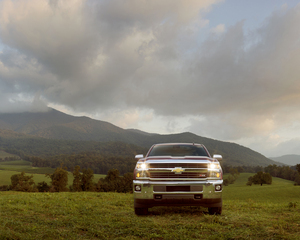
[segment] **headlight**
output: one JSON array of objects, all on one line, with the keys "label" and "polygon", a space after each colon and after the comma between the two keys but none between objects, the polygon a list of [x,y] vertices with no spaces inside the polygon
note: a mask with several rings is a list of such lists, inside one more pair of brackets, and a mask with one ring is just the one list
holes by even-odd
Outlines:
[{"label": "headlight", "polygon": [[134,171],[134,179],[142,179],[147,178],[149,177],[148,172],[147,170],[148,166],[145,162],[138,162]]},{"label": "headlight", "polygon": [[145,170],[147,168],[147,164],[145,163],[138,163],[136,167],[138,169]]},{"label": "headlight", "polygon": [[209,169],[213,170],[220,169],[220,167],[219,163],[210,163],[208,167],[209,167]]},{"label": "headlight", "polygon": [[214,178],[222,179],[223,178],[222,174],[222,170],[220,164],[217,162],[213,162],[208,165],[208,169],[209,177]]}]

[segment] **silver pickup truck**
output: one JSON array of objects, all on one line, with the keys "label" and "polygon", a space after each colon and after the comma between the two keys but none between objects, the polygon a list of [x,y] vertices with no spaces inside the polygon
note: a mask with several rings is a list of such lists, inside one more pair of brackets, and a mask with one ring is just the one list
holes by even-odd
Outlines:
[{"label": "silver pickup truck", "polygon": [[149,208],[156,206],[199,206],[208,207],[209,214],[221,214],[222,210],[223,173],[218,160],[222,159],[222,155],[215,155],[211,157],[207,149],[202,144],[186,143],[168,143],[166,144],[156,144],[152,146],[145,157],[142,155],[135,155],[138,160],[134,172],[133,188],[134,200],[134,207],[136,215],[146,215]]}]

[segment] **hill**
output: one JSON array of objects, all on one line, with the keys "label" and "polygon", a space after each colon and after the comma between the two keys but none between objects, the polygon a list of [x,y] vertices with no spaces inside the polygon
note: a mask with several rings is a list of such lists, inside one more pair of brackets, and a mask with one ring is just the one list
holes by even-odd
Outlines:
[{"label": "hill", "polygon": [[[123,148],[124,150],[129,143],[134,150],[128,154],[132,156],[136,151],[140,150],[144,154],[154,143],[175,142],[189,142],[202,143],[207,147],[211,154],[219,154],[223,155],[225,164],[236,166],[242,165],[251,166],[265,166],[276,163],[261,154],[243,146],[233,143],[225,142],[198,136],[189,132],[174,134],[163,135],[143,132],[135,129],[122,129],[110,123],[93,119],[86,117],[75,117],[58,111],[54,109],[50,109],[46,112],[36,113],[27,112],[23,113],[0,113],[0,148],[11,149],[16,149],[23,152],[27,155],[40,156],[45,155],[69,154],[67,153],[90,151],[103,143],[114,142],[124,142]],[[111,144],[109,148],[106,147],[106,151],[115,155],[116,148]],[[123,155],[122,151],[118,151],[120,155]]]},{"label": "hill", "polygon": [[300,164],[300,155],[283,155],[285,156],[275,157],[269,158],[271,159],[278,162],[288,165],[294,166],[298,164]]}]

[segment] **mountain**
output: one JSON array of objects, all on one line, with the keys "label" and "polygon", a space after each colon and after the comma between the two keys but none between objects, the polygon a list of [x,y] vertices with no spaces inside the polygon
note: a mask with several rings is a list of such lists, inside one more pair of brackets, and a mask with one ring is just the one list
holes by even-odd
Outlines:
[{"label": "mountain", "polygon": [[0,113],[0,129],[11,130],[20,133],[51,139],[80,140],[113,141],[117,139],[120,135],[124,133],[124,130],[109,123],[92,119],[87,117],[75,117],[50,108],[48,112],[30,113],[32,112],[16,113]]},{"label": "mountain", "polygon": [[[133,144],[148,150],[154,143],[174,142],[189,142],[202,143],[207,147],[211,154],[222,154],[225,164],[236,166],[242,165],[249,166],[265,166],[276,163],[259,153],[238,144],[220,141],[199,136],[188,132],[176,134],[172,134],[164,135],[149,133],[134,129],[130,129],[126,130],[107,122],[96,120],[86,117],[77,117],[66,114],[50,108],[48,112],[34,113],[29,112],[21,113],[0,113],[0,148],[7,147],[5,148],[23,149],[24,153],[30,148],[30,155],[41,154],[41,148],[46,149],[49,155],[52,149],[56,149],[55,154],[66,149],[79,149],[82,151],[90,151],[92,145],[98,145],[94,142],[123,142],[127,144]],[[17,139],[13,141],[10,139]]]},{"label": "mountain", "polygon": [[300,164],[300,155],[285,155],[278,157],[273,157],[269,159],[271,159],[278,162],[288,165],[294,166],[298,164]]}]

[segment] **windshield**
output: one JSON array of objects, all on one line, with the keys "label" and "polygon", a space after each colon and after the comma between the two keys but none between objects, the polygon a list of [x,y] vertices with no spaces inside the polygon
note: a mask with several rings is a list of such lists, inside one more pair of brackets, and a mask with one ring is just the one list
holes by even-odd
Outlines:
[{"label": "windshield", "polygon": [[157,145],[153,147],[148,156],[170,156],[174,157],[195,156],[208,156],[208,154],[206,150],[200,145]]}]

